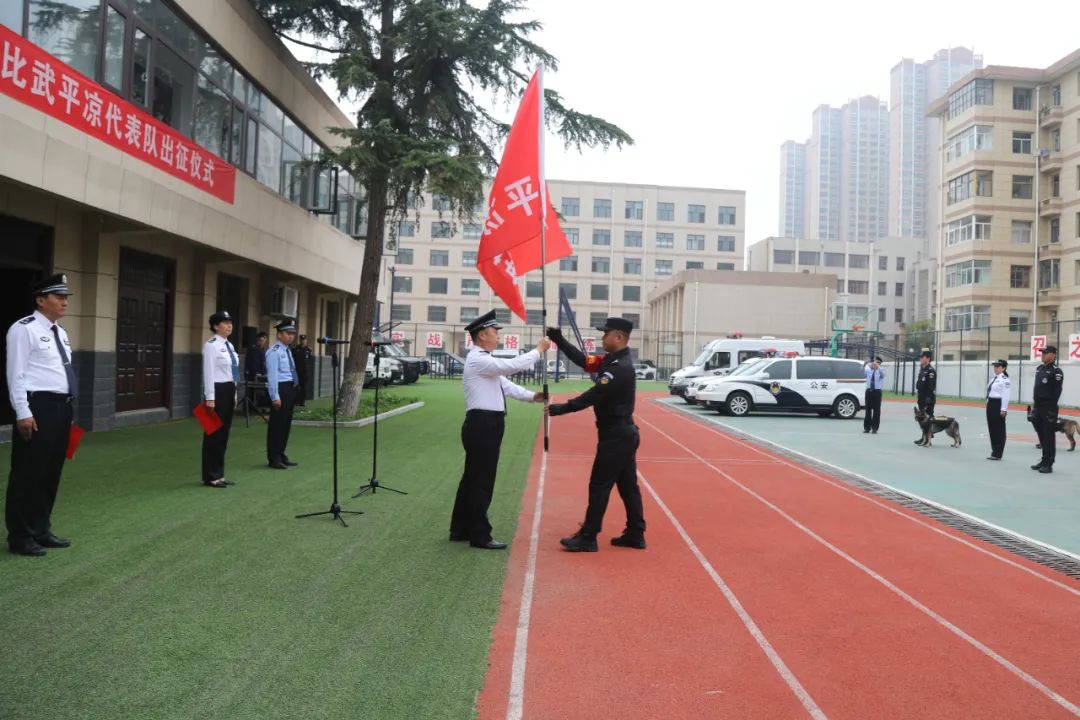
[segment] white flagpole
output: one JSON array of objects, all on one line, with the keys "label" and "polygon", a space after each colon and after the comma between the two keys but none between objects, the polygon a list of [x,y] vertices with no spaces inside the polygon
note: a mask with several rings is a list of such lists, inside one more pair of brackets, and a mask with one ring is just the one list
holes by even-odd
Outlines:
[{"label": "white flagpole", "polygon": [[[544,160],[545,156],[545,111],[544,80],[543,76],[544,66],[541,62],[538,67],[539,114],[538,133],[538,162],[541,209],[540,215],[541,223],[541,277],[542,293],[541,297],[542,313],[542,333],[546,333],[547,323],[546,296],[546,235],[547,207],[548,203]],[[542,354],[541,358],[542,374],[542,384],[545,410],[544,417],[544,449],[546,453],[549,448],[549,416],[546,411],[549,404],[549,392],[546,365],[546,354]]]}]

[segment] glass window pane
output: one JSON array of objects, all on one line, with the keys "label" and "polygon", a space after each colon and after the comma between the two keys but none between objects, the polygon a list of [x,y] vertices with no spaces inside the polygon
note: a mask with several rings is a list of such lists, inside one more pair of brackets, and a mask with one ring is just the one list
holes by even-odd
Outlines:
[{"label": "glass window pane", "polygon": [[284,116],[284,138],[286,142],[291,144],[297,151],[302,152],[305,150],[304,145],[304,133],[289,116]]},{"label": "glass window pane", "polygon": [[250,117],[247,122],[244,169],[250,174],[255,175],[255,164],[258,130],[258,123]]},{"label": "glass window pane", "polygon": [[265,95],[260,93],[260,97],[259,114],[261,119],[275,132],[279,134],[282,132],[284,116],[283,112],[270,98]]},{"label": "glass window pane", "polygon": [[170,44],[172,48],[189,58],[196,59],[201,44],[198,37],[188,25],[160,0],[152,0],[150,8],[150,20],[157,29],[160,37]]},{"label": "glass window pane", "polygon": [[[29,39],[43,49],[90,78],[96,78],[96,68],[100,42],[100,0],[32,0],[29,4]],[[10,0],[6,0],[3,4],[10,4]]]},{"label": "glass window pane", "polygon": [[19,0],[13,2],[6,2],[0,3],[0,24],[4,25],[18,34],[22,34],[23,12],[23,3]]},{"label": "glass window pane", "polygon": [[220,55],[215,48],[203,42],[203,54],[200,64],[200,70],[220,87],[231,91],[233,83],[233,68],[229,61]]},{"label": "glass window pane", "polygon": [[280,192],[282,144],[280,137],[268,131],[263,126],[258,134],[258,148],[256,176],[259,181],[276,192]]},{"label": "glass window pane", "polygon": [[145,33],[140,30],[136,29],[134,35],[134,56],[132,86],[132,100],[137,105],[145,107],[149,96],[149,83],[150,79],[149,68],[151,38]]},{"label": "glass window pane", "polygon": [[233,96],[242,103],[246,103],[249,84],[246,78],[238,71],[234,73],[232,89]]},{"label": "glass window pane", "polygon": [[170,50],[159,43],[155,46],[154,63],[154,88],[152,113],[154,117],[166,123],[186,135],[191,135],[191,124],[196,84],[196,74],[194,68]]},{"label": "glass window pane", "polygon": [[229,161],[238,168],[241,164],[242,153],[243,147],[243,133],[245,125],[244,113],[241,109],[234,106],[233,111],[233,118]]},{"label": "glass window pane", "polygon": [[126,17],[110,6],[107,6],[107,10],[105,34],[105,47],[102,77],[104,83],[120,91],[123,87],[123,72],[125,65],[125,35]]},{"label": "glass window pane", "polygon": [[295,203],[300,204],[303,194],[305,168],[300,164],[302,159],[298,151],[285,144],[282,154],[285,183],[285,197]]},{"label": "glass window pane", "polygon": [[230,119],[232,112],[232,103],[224,92],[212,84],[201,75],[198,80],[198,91],[194,124],[194,138],[197,143],[220,157],[224,158],[227,152],[230,128]]}]

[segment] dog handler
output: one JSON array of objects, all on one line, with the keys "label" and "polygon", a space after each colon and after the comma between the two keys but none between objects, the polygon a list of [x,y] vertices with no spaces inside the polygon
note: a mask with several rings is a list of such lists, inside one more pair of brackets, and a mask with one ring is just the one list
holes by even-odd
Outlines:
[{"label": "dog handler", "polygon": [[1006,417],[1011,388],[1011,382],[1007,370],[1008,362],[1003,359],[997,359],[993,364],[994,377],[990,380],[987,391],[986,415],[991,447],[991,455],[986,459],[993,460],[1001,460],[1006,439]]}]

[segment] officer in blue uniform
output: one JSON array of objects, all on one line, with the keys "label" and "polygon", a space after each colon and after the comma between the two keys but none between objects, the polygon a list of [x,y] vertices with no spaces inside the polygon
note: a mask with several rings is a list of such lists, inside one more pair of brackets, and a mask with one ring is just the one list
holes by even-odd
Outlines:
[{"label": "officer in blue uniform", "polygon": [[277,341],[266,351],[266,364],[268,388],[271,401],[271,409],[267,432],[267,455],[269,468],[284,469],[298,464],[287,457],[286,450],[298,388],[298,376],[290,347],[297,332],[296,321],[292,318],[285,318],[275,326]]},{"label": "officer in blue uniform", "polygon": [[1052,473],[1056,454],[1056,437],[1059,408],[1058,404],[1063,387],[1063,371],[1056,363],[1057,347],[1048,345],[1042,352],[1042,363],[1036,371],[1034,380],[1032,417],[1042,448],[1042,459],[1030,468],[1044,474]]},{"label": "officer in blue uniform", "polygon": [[598,431],[598,442],[588,489],[589,500],[584,522],[579,532],[560,541],[565,549],[572,552],[596,552],[598,548],[596,538],[600,531],[612,488],[616,485],[626,510],[627,524],[621,536],[611,538],[612,545],[640,549],[646,548],[644,533],[646,527],[636,469],[636,454],[640,441],[639,432],[633,420],[636,390],[636,379],[628,345],[633,323],[622,318],[609,317],[603,326],[595,328],[603,333],[603,347],[607,354],[603,358],[586,356],[576,347],[568,342],[558,328],[547,328],[547,335],[572,362],[598,377],[595,385],[583,394],[564,403],[550,405],[548,411],[552,417],[593,407]]},{"label": "officer in blue uniform", "polygon": [[77,393],[77,381],[71,361],[71,348],[66,332],[57,323],[66,313],[70,291],[65,274],[55,274],[34,287],[36,312],[12,324],[6,335],[7,361],[6,373],[10,400],[15,413],[5,511],[8,544],[12,553],[30,556],[46,555],[46,548],[67,548],[71,541],[56,536],[51,529],[51,517],[66,456],[67,444],[73,420],[73,401]]}]

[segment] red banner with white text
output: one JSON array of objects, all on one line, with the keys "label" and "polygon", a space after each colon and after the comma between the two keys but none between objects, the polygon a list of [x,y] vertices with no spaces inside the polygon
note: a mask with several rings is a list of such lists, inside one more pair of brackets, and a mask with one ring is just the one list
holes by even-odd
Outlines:
[{"label": "red banner with white text", "polygon": [[230,204],[234,203],[236,168],[200,146],[174,129],[81,74],[8,28],[0,24],[0,92],[36,109],[196,187]]}]

